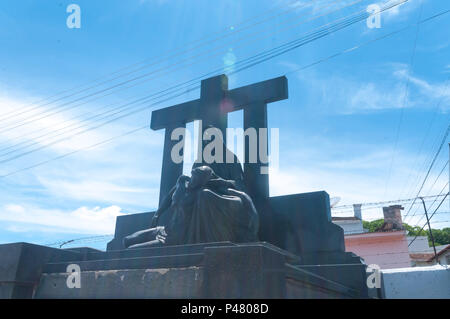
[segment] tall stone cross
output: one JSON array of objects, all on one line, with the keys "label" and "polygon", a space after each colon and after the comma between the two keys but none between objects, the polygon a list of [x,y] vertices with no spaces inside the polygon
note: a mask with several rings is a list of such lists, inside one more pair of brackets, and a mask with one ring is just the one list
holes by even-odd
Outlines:
[{"label": "tall stone cross", "polygon": [[[281,77],[230,90],[228,90],[228,79],[226,75],[220,75],[208,79],[202,80],[200,98],[195,100],[158,110],[152,112],[151,129],[156,130],[165,129],[165,136],[160,191],[160,203],[176,183],[177,179],[183,172],[183,162],[175,163],[171,157],[171,149],[180,141],[171,139],[173,130],[179,128],[186,128],[186,124],[195,120],[202,120],[202,131],[210,125],[221,130],[225,143],[228,113],[244,109],[244,130],[251,128],[258,130],[262,128],[267,128],[267,104],[288,98],[288,87],[286,77]],[[248,143],[245,143],[244,180],[252,198],[269,197],[268,174],[261,174],[262,163],[258,159],[257,163],[248,163]],[[199,136],[203,136],[203,132],[199,132]]]}]

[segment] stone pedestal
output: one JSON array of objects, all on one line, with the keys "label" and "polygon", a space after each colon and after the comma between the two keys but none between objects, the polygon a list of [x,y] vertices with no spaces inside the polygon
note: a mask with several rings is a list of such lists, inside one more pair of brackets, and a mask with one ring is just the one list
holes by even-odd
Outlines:
[{"label": "stone pedestal", "polygon": [[[21,243],[17,244],[0,245],[0,254],[8,257],[0,269],[1,287],[2,298],[233,298],[367,298],[365,285],[358,287],[356,283],[364,281],[361,272],[353,272],[352,278],[346,285],[340,275],[347,265],[339,267],[329,268],[323,273],[319,265],[305,265],[301,258],[267,243],[235,244],[227,242],[154,248],[110,251],[105,252],[86,249],[73,250],[65,250]],[[67,284],[67,267],[70,263],[80,266],[80,288],[69,288]],[[359,262],[346,260],[355,263],[352,269],[365,267]]]},{"label": "stone pedestal", "polygon": [[58,249],[25,243],[13,243],[9,244],[0,245],[0,299],[16,299],[31,298],[39,282],[44,266],[48,263],[56,260],[60,261],[69,260],[80,258],[79,253]]}]

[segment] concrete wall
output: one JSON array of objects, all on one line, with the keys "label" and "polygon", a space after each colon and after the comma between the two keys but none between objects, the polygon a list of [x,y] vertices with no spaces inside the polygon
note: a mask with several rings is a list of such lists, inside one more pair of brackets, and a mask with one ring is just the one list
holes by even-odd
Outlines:
[{"label": "concrete wall", "polygon": [[137,269],[81,272],[80,277],[80,288],[68,288],[66,283],[69,273],[46,273],[42,275],[40,283],[33,298],[40,299],[76,299],[80,298],[87,299],[104,298],[108,299],[151,298],[202,298],[202,285],[204,278],[202,269],[198,267],[186,267],[188,268],[168,269]]},{"label": "concrete wall", "polygon": [[381,270],[382,292],[384,298],[389,299],[432,299],[441,298],[450,299],[450,268],[447,266],[435,265],[437,266],[421,267],[415,267],[396,269],[391,269]]},{"label": "concrete wall", "polygon": [[438,256],[439,263],[442,265],[450,266],[450,250],[447,250],[447,251]]},{"label": "concrete wall", "polygon": [[376,264],[382,269],[402,268],[411,266],[411,261],[408,249],[408,244],[404,231],[395,231],[391,232],[380,232],[349,235],[345,236],[345,244],[347,252],[352,252],[363,258],[368,265],[372,264]]},{"label": "concrete wall", "polygon": [[334,223],[344,229],[344,235],[353,234],[363,233],[367,231],[363,228],[362,221],[360,220],[333,220],[333,224]]},{"label": "concrete wall", "polygon": [[428,241],[428,237],[426,236],[418,236],[416,239],[415,236],[407,236],[408,245],[410,253],[423,253],[432,252],[433,248],[429,246]]}]

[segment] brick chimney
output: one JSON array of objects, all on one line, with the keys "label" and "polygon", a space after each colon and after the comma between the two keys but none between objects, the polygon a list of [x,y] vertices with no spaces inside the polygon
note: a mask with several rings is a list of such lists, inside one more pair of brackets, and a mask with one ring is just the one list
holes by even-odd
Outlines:
[{"label": "brick chimney", "polygon": [[403,230],[401,211],[405,208],[400,205],[392,205],[388,207],[383,207],[384,221],[383,229],[386,230]]},{"label": "brick chimney", "polygon": [[356,218],[360,220],[362,220],[362,216],[361,209],[362,204],[353,204],[354,216]]}]

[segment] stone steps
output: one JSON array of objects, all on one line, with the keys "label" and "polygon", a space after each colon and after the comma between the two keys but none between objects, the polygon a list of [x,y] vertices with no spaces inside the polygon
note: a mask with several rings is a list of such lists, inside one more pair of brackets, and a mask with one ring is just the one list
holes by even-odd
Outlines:
[{"label": "stone steps", "polygon": [[[52,260],[43,267],[43,273],[65,273],[68,265],[75,264],[80,266],[81,271],[115,270],[128,269],[146,269],[169,268],[199,266],[202,262],[205,253],[205,249],[214,248],[218,248],[247,246],[249,244],[236,244],[229,242],[219,242],[217,243],[208,243],[187,245],[132,249],[102,252],[100,251],[89,250],[79,254],[80,258],[74,258],[62,260]],[[283,255],[287,262],[299,262],[298,257],[290,254],[268,243],[260,243],[257,245],[263,245]]]},{"label": "stone steps", "polygon": [[204,255],[203,253],[194,253],[196,254],[182,255],[169,255],[163,256],[141,257],[131,258],[109,259],[92,260],[84,261],[69,262],[47,263],[43,269],[43,273],[65,273],[69,264],[77,264],[80,268],[82,272],[87,271],[97,271],[101,270],[105,271],[110,270],[137,269],[147,269],[170,268],[179,268],[197,266],[202,263]]},{"label": "stone steps", "polygon": [[[101,251],[87,250],[83,249],[71,258],[62,260],[52,260],[43,267],[43,273],[65,273],[68,265],[73,264],[80,266],[81,271],[101,271],[131,269],[148,269],[169,268],[188,267],[200,265],[203,259],[205,248],[212,247],[233,247],[237,245],[230,242],[221,242],[219,243],[212,243],[196,244],[180,246],[173,246],[146,248],[133,249],[110,251]],[[76,254],[76,249],[71,250]]]},{"label": "stone steps", "polygon": [[99,260],[118,259],[128,258],[147,257],[167,256],[174,255],[183,255],[196,254],[203,253],[205,248],[210,247],[228,247],[235,246],[237,245],[230,242],[221,242],[217,243],[209,243],[197,244],[178,246],[168,246],[162,247],[144,248],[121,250],[117,250],[102,252],[89,252],[84,255],[83,261]]},{"label": "stone steps", "polygon": [[[222,242],[216,243],[109,251],[104,252],[79,248],[71,250],[80,257],[78,261],[58,260],[53,259],[44,265],[34,298],[220,298],[338,298],[365,297],[366,293],[356,287],[354,283],[340,280],[341,276],[359,275],[355,270],[359,266],[335,265],[301,265],[301,258],[270,244],[264,242],[241,244]],[[66,268],[71,264],[77,264],[80,268],[80,287],[75,289],[67,286],[68,273]],[[349,259],[350,255],[341,259]]]}]

